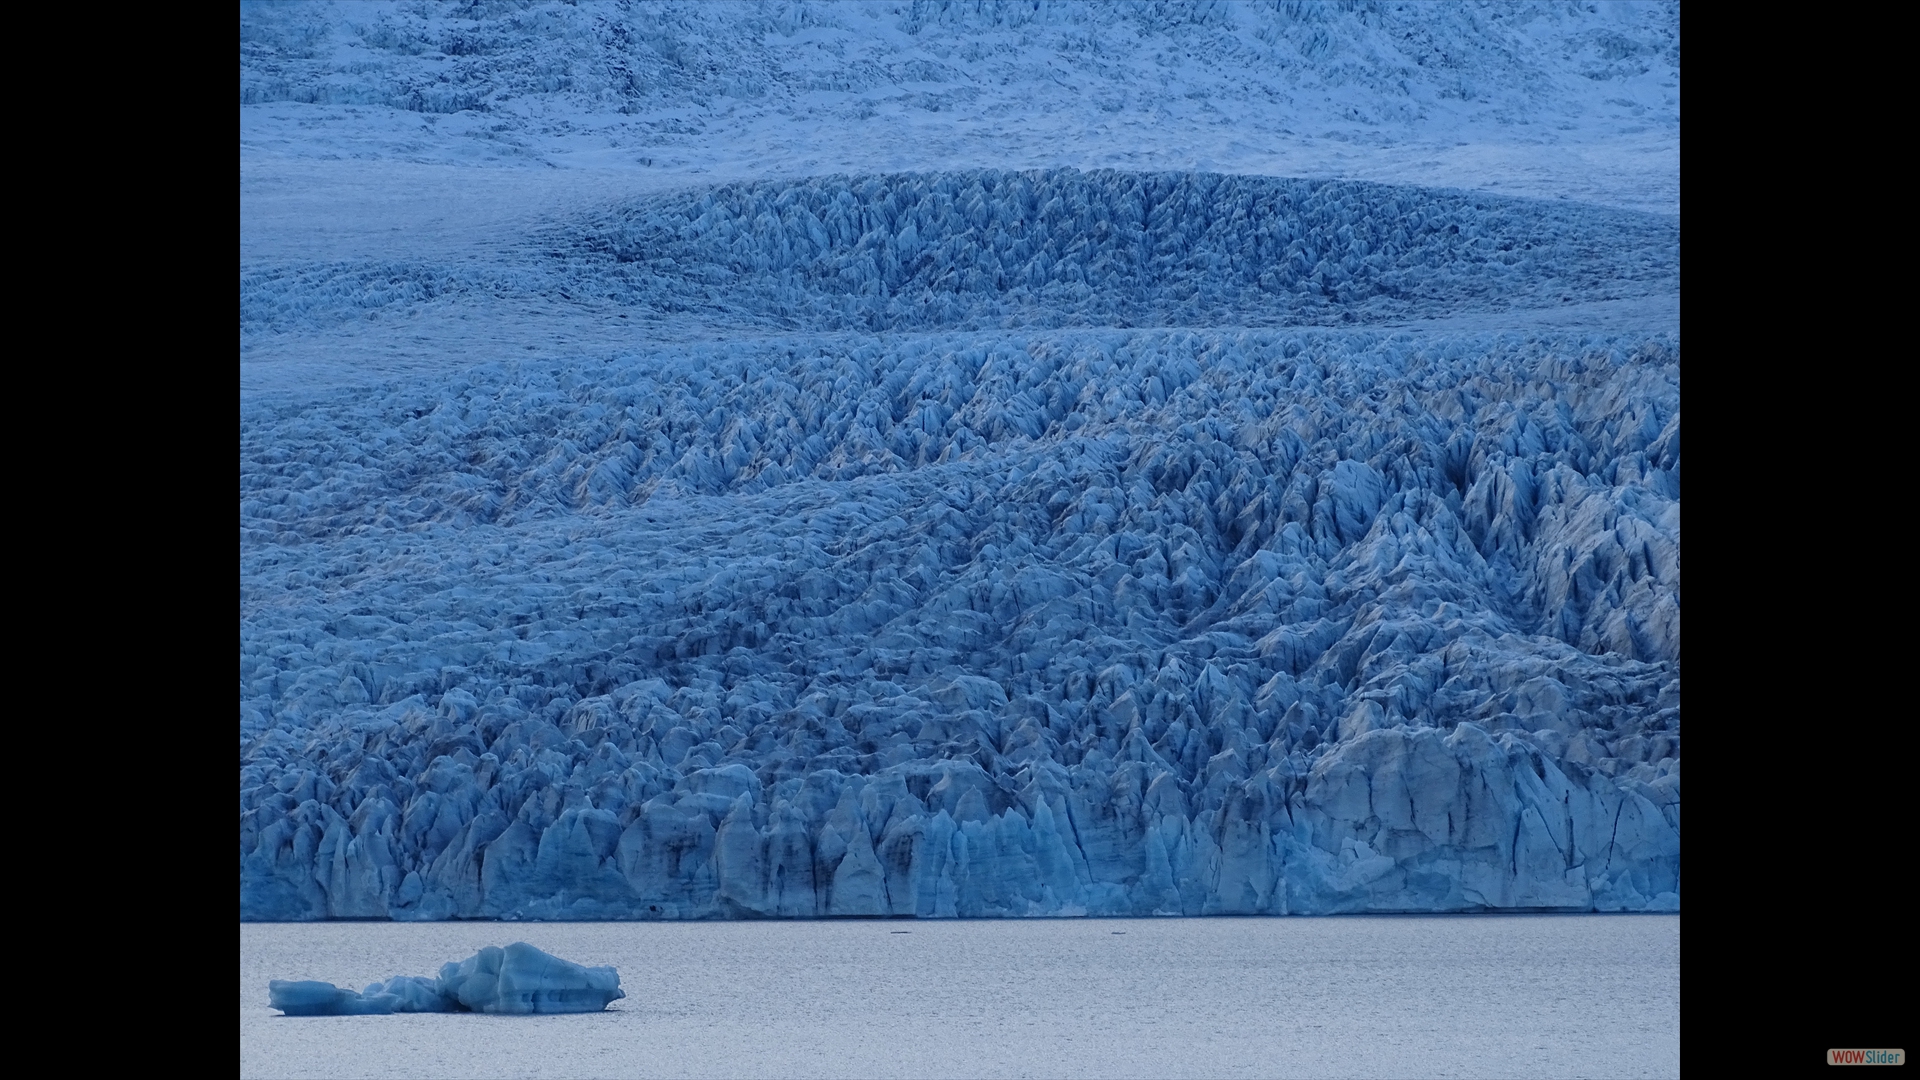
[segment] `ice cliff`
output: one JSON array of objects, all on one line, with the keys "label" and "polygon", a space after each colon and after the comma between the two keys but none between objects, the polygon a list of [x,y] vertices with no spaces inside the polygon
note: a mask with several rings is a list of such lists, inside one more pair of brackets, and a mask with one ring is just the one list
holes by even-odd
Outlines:
[{"label": "ice cliff", "polygon": [[439,301],[483,307],[497,294],[685,313],[728,334],[565,362],[498,363],[364,391],[242,402],[240,900],[242,919],[663,918],[1676,909],[1679,889],[1679,342],[1669,330],[1553,330],[1543,311],[1678,296],[1678,224],[1667,218],[1440,191],[1210,176],[1060,172],[851,177],[717,188],[618,204],[530,232],[493,262],[408,269],[375,289],[360,266],[292,264],[242,280],[242,323],[354,317],[427,280],[453,281]]}]

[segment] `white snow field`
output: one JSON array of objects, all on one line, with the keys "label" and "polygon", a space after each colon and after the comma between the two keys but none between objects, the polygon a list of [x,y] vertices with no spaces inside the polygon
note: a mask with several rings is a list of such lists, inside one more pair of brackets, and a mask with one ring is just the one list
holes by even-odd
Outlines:
[{"label": "white snow field", "polygon": [[[1363,0],[1212,0],[812,2],[462,3],[241,4],[242,171],[315,161],[618,169],[622,185],[989,167],[1172,170],[1355,179],[1477,189],[1678,214],[1679,18],[1677,2],[1422,3]],[[359,168],[319,172],[325,185],[366,182]],[[392,206],[422,193],[388,187],[376,201]]]},{"label": "white snow field", "polygon": [[1679,909],[1679,459],[1678,12],[1674,6],[1196,3],[243,5],[241,14],[240,505],[241,919],[928,917]]}]

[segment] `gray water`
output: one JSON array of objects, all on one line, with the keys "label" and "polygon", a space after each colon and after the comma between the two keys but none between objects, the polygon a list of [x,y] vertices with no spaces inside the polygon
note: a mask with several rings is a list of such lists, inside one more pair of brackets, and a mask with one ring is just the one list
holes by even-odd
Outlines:
[{"label": "gray water", "polygon": [[[240,935],[240,1066],[243,1077],[1266,1077],[1673,1076],[1679,1072],[1679,917],[1595,915],[1201,919],[648,923],[241,924]],[[269,979],[321,979],[357,989],[395,974],[434,975],[442,963],[520,939],[583,965],[614,964],[629,996],[601,1014],[539,1017],[459,1015],[287,1018],[266,1006]]]}]

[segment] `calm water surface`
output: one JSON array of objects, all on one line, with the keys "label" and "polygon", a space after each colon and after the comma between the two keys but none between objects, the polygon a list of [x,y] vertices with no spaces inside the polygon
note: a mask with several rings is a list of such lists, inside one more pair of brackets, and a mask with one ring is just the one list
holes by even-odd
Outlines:
[{"label": "calm water surface", "polygon": [[[1679,1066],[1679,918],[1675,916],[1443,916],[1435,917],[691,923],[242,924],[240,930],[240,1070],[244,1077],[901,1077],[1678,1076]],[[320,979],[357,988],[395,974],[434,975],[442,963],[519,939],[583,965],[614,964],[629,996],[601,1014],[542,1017],[444,1015],[284,1018],[266,1006],[269,979]]]}]

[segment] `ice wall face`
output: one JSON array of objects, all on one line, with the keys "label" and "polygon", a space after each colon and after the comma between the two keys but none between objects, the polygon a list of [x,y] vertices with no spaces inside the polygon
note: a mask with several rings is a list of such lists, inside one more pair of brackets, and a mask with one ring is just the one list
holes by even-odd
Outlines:
[{"label": "ice wall face", "polygon": [[[1476,212],[1529,216],[1526,229],[1411,233],[1396,255],[1450,268],[1387,291],[1392,266],[1307,293],[1284,253],[1304,236],[1364,263],[1392,220],[1257,212],[1325,187],[1094,174],[966,176],[735,187],[560,223],[526,242],[592,287],[633,285],[635,311],[705,281],[750,330],[794,296],[796,330],[561,364],[493,365],[391,388],[242,405],[241,908],[243,918],[684,918],[1672,908],[1678,906],[1679,358],[1672,334],[1475,330],[1456,316],[1529,302],[1498,317],[1524,329],[1546,307],[1676,287],[1677,229],[1643,217],[1481,201]],[[1231,198],[1117,223],[1038,241],[992,223],[1035,221],[1021,185],[1129,207],[1126,192],[1253,192],[1246,217],[1222,217]],[[933,293],[985,314],[969,329],[932,317],[881,333],[830,330],[844,301],[906,321],[899,297]],[[1301,297],[1376,324],[1392,301],[1442,323],[1424,328],[1244,327]],[[1397,206],[1402,218],[1458,223],[1473,197],[1354,186],[1310,206]],[[953,262],[887,266],[923,207]],[[1071,326],[1152,312],[1209,314],[1200,327]],[[956,279],[1059,256],[1041,283]],[[1233,221],[1296,229],[1263,248]]]}]

